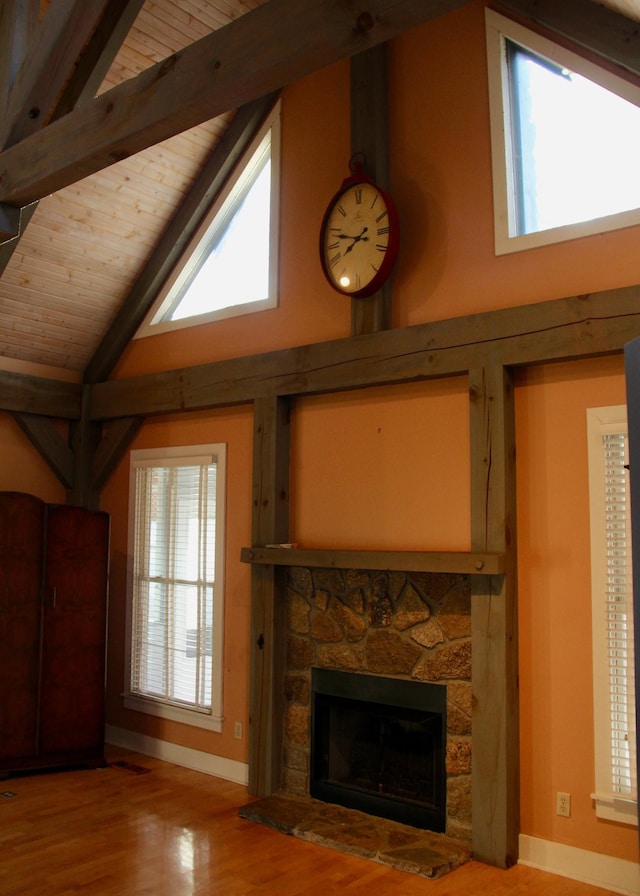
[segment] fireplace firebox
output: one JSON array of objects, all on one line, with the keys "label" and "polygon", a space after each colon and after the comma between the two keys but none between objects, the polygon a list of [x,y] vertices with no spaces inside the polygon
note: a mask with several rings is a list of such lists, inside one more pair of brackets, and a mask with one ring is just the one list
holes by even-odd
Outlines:
[{"label": "fireplace firebox", "polygon": [[310,795],[318,799],[358,809],[367,813],[439,832],[446,829],[446,686],[442,685],[326,669],[314,668],[312,674],[311,753]]}]

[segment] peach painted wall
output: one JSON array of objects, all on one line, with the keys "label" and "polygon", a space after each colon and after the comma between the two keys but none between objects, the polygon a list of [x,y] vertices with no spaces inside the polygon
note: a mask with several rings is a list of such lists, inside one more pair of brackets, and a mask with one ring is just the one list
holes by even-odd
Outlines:
[{"label": "peach painted wall", "polygon": [[[391,187],[402,221],[402,244],[394,279],[393,323],[402,326],[640,283],[639,228],[633,228],[496,258],[493,251],[492,185],[483,2],[477,1],[403,36],[389,45]],[[522,833],[637,860],[636,835],[627,828],[598,821],[588,799],[593,787],[585,407],[625,401],[621,358],[547,366],[517,373],[518,500],[521,615]],[[465,380],[455,380],[304,399],[297,403],[292,418],[292,538],[306,546],[466,549],[469,542],[468,424]],[[318,229],[326,204],[349,169],[349,65],[342,62],[288,87],[283,93],[283,135],[280,305],[277,309],[131,343],[115,372],[120,377],[349,336],[350,304],[325,285],[317,255]],[[249,571],[239,560],[239,548],[250,540],[252,430],[250,408],[149,420],[132,447],[220,440],[229,443],[229,523],[225,682],[225,713],[230,720],[247,720],[247,686]],[[114,540],[109,677],[109,722],[233,758],[246,759],[246,744],[226,734],[206,737],[177,726],[152,725],[121,709],[127,507],[126,458],[104,491],[103,507],[112,513]],[[574,811],[570,820],[556,817],[554,795],[558,788],[572,793]]]},{"label": "peach painted wall", "polygon": [[[119,466],[102,493],[101,507],[110,513],[112,519],[107,698],[107,720],[110,724],[194,749],[246,763],[246,734],[248,730],[249,617],[250,609],[250,568],[239,561],[241,547],[250,544],[253,422],[250,408],[244,407],[205,414],[192,414],[148,420],[132,444],[132,449],[224,442],[227,446],[227,529],[225,559],[225,592],[223,710],[225,717],[222,733],[214,733],[123,709],[125,640],[129,465],[128,455]],[[241,721],[245,735],[242,740],[234,738],[234,724]]]},{"label": "peach painted wall", "polygon": [[39,453],[31,444],[11,415],[7,413],[0,413],[0,491],[18,491],[32,494],[50,503],[64,503],[66,495],[64,488]]},{"label": "peach painted wall", "polygon": [[[31,444],[16,422],[12,414],[0,412],[0,491],[19,491],[32,494],[49,503],[64,503],[66,499],[66,490],[37,450]],[[0,362],[0,369],[9,373],[29,375],[69,382],[77,382],[79,377],[76,373],[54,367],[2,358]],[[67,439],[68,427],[64,421],[59,421],[58,426],[60,435],[63,439]]]},{"label": "peach painted wall", "polygon": [[[590,794],[594,791],[590,552],[586,408],[626,403],[623,361],[621,357],[546,365],[518,373],[516,399],[519,600],[521,719],[521,829],[523,833],[631,860],[638,860],[638,829],[596,819]],[[571,818],[555,815],[556,791],[572,793]]]}]

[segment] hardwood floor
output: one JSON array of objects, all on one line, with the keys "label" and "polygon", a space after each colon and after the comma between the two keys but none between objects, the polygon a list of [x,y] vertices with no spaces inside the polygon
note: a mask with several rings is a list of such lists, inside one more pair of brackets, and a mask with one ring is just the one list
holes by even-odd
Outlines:
[{"label": "hardwood floor", "polygon": [[607,896],[607,891],[520,866],[505,872],[473,861],[434,882],[302,841],[239,818],[237,809],[247,802],[246,788],[146,757],[111,749],[109,760],[123,759],[150,769],[150,773],[137,775],[120,768],[69,771],[13,778],[0,782],[0,791],[14,791],[15,797],[0,797],[0,893],[4,896],[69,896],[84,892],[93,896],[250,896],[257,893],[284,896],[329,896],[336,893],[384,896],[470,896],[481,893],[496,896]]}]

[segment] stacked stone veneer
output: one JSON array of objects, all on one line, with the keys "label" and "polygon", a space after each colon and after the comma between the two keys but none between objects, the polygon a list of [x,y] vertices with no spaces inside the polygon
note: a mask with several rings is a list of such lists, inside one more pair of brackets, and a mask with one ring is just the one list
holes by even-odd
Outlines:
[{"label": "stacked stone veneer", "polygon": [[469,576],[455,574],[411,573],[290,567],[286,572],[288,642],[285,681],[285,705],[282,789],[293,794],[309,795],[311,686],[311,668],[320,667],[447,684],[447,834],[466,841],[471,841],[471,641]]}]

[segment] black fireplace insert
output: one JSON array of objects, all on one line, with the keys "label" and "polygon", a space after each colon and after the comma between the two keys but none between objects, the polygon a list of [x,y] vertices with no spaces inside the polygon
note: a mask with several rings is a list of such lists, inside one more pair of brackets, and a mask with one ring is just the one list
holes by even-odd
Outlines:
[{"label": "black fireplace insert", "polygon": [[316,668],[312,672],[311,761],[310,793],[313,797],[419,827],[441,832],[446,828],[446,686],[435,684]]}]

